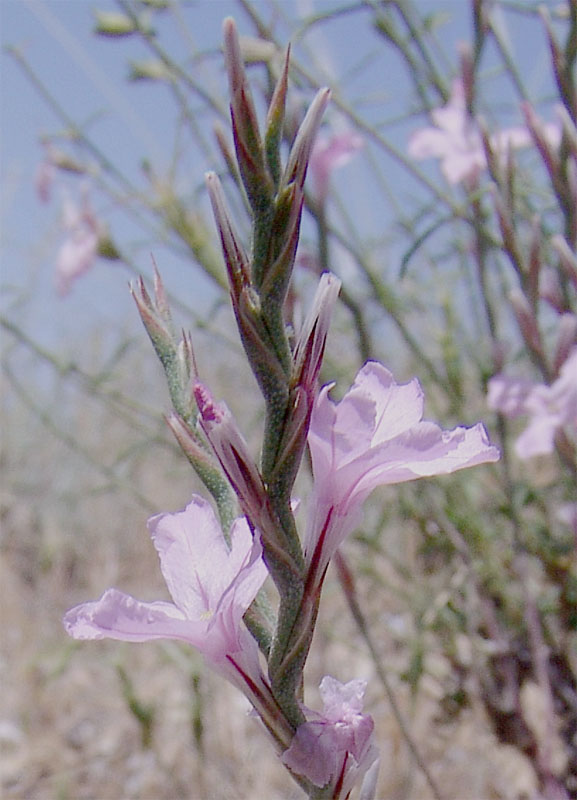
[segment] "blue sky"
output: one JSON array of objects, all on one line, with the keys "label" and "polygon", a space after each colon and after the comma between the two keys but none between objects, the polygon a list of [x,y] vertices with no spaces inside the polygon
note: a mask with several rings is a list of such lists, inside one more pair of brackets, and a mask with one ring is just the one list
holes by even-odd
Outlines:
[{"label": "blue sky", "polygon": [[[141,163],[145,157],[159,174],[168,169],[174,148],[174,107],[164,86],[127,83],[128,61],[146,56],[142,43],[133,39],[110,40],[93,35],[94,9],[116,9],[110,0],[0,0],[3,46],[16,46],[59,104],[76,120],[86,124],[93,140],[138,187],[145,189]],[[53,288],[53,262],[61,236],[59,229],[60,202],[58,192],[49,207],[40,203],[34,189],[34,177],[42,156],[39,137],[61,130],[59,121],[10,56],[3,51],[1,68],[2,286],[5,307],[47,344],[69,339],[85,326],[112,330],[137,329],[138,322],[126,287],[129,275],[117,265],[103,263],[79,281],[66,299],[59,299]],[[371,98],[361,112],[374,120],[394,116],[396,103],[404,102],[408,88],[395,58],[389,57],[361,14],[311,29],[303,41],[295,42],[295,51],[304,64],[312,55],[326,67],[326,77],[348,96]],[[202,0],[183,4],[182,15],[195,46],[209,53],[206,68],[196,76],[221,103],[225,102],[219,51],[222,19],[231,13],[237,17],[242,32],[253,32],[235,3],[227,0]],[[384,227],[389,210],[366,187],[371,178],[366,164],[355,169],[348,168],[338,177],[354,201],[359,229]],[[538,97],[548,81],[547,58],[542,39],[525,29],[519,17],[510,39],[514,54]],[[448,63],[456,63],[457,42],[469,37],[469,4],[461,0],[420,0],[416,7],[444,14],[440,35]],[[162,252],[161,268],[165,270],[173,290],[202,305],[210,295],[209,287],[192,272],[184,272],[181,263]],[[151,250],[157,254],[154,242],[138,241],[141,236],[119,208],[100,206],[119,242],[131,241],[136,262],[144,260],[147,272]],[[177,61],[187,53],[187,37],[160,16],[153,24]],[[185,193],[201,185],[207,161],[192,149],[178,182]],[[335,2],[296,1],[279,5],[289,17],[335,6]],[[398,146],[403,147],[407,127],[397,131]],[[207,130],[214,120],[205,114],[200,120]],[[401,179],[390,166],[392,186]],[[258,10],[271,8],[268,2],[255,2]],[[278,24],[280,37],[288,27]],[[498,83],[498,94],[506,90]]]},{"label": "blue sky", "polygon": [[[163,118],[170,113],[165,92],[158,87],[128,85],[126,78],[128,60],[142,58],[144,49],[128,39],[114,40],[93,36],[93,8],[114,9],[113,3],[95,3],[85,0],[0,0],[4,45],[17,47],[59,104],[80,123],[90,120],[88,129],[100,148],[133,180],[141,180],[140,163],[144,156],[160,171],[167,166],[170,144]],[[42,157],[40,137],[62,130],[62,125],[11,57],[3,52],[1,97],[3,126],[2,145],[2,280],[4,297],[14,301],[32,289],[30,299],[21,304],[27,323],[43,333],[43,338],[56,341],[73,333],[87,320],[98,325],[119,325],[118,315],[134,317],[132,302],[127,291],[127,275],[113,265],[104,264],[76,284],[70,296],[63,300],[56,296],[53,285],[53,261],[61,237],[59,231],[60,204],[58,194],[48,207],[39,203],[34,186],[35,174]],[[203,35],[218,43],[222,16],[232,12],[231,2],[202,3],[201,14]],[[123,238],[122,224],[113,216],[114,235]]]}]

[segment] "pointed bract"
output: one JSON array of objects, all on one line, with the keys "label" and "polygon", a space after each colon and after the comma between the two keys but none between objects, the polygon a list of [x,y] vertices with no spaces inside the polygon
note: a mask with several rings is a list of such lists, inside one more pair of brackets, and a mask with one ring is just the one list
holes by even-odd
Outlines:
[{"label": "pointed bract", "polygon": [[341,287],[341,281],[331,273],[322,273],[311,308],[304,322],[295,348],[294,359],[295,383],[301,386],[310,393],[316,382],[321,366],[332,313]]},{"label": "pointed bract", "polygon": [[220,180],[214,172],[210,172],[205,175],[206,184],[220,238],[228,276],[230,289],[234,301],[238,299],[239,294],[243,287],[249,283],[249,272],[248,259],[243,246],[234,228],[227,209],[224,194]]},{"label": "pointed bract", "polygon": [[272,195],[272,181],[265,163],[264,152],[258,125],[258,120],[250,88],[246,77],[236,24],[232,18],[226,18],[223,24],[224,47],[231,99],[231,117],[236,154],[240,173],[250,202],[254,210],[261,208],[269,202]]},{"label": "pointed bract", "polygon": [[291,182],[295,181],[301,190],[303,189],[308,166],[319,127],[330,98],[330,91],[327,87],[319,90],[309,108],[295,138],[284,173],[282,182],[284,186],[288,186]]}]

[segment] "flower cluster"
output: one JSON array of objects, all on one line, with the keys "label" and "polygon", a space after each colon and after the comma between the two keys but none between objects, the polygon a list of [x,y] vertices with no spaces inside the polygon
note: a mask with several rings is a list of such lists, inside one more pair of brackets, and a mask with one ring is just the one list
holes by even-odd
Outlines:
[{"label": "flower cluster", "polygon": [[[469,112],[466,105],[465,92],[462,80],[454,80],[450,97],[446,105],[432,110],[430,114],[433,125],[414,132],[409,139],[408,150],[410,156],[416,159],[438,158],[441,162],[441,171],[446,180],[452,184],[474,180],[487,166],[487,156],[479,123]],[[533,142],[531,131],[522,125],[500,130],[488,137],[489,150],[498,158],[503,159],[507,154],[508,150],[529,147]],[[560,126],[550,123],[542,126],[543,138],[556,147],[560,142]]]},{"label": "flower cluster", "polygon": [[[242,620],[267,575],[259,533],[248,516],[237,519],[232,526],[230,550],[210,504],[196,495],[183,511],[151,517],[149,528],[173,602],[144,603],[114,589],[107,590],[99,601],[79,605],[67,613],[64,620],[67,633],[78,639],[112,638],[127,641],[144,641],[162,638],[180,639],[196,647],[212,665],[247,695],[269,728],[276,726],[277,739],[288,746],[282,758],[288,768],[317,786],[332,785],[336,797],[344,797],[376,759],[371,718],[361,713],[364,683],[355,679],[344,686],[327,676],[320,687],[325,707],[322,716],[306,710],[306,721],[298,727],[291,741],[285,729],[278,730],[278,713],[269,683],[261,669],[256,645]],[[324,387],[315,398],[308,438],[313,464],[314,485],[304,546],[310,592],[318,595],[329,561],[347,534],[359,523],[362,504],[374,487],[443,474],[498,459],[498,450],[490,444],[483,425],[444,431],[433,423],[423,421],[423,393],[417,381],[398,385],[390,372],[377,362],[369,362],[361,369],[352,387],[338,404],[329,399],[330,384]],[[223,426],[215,445],[226,468],[239,471],[238,431],[230,424],[230,412],[204,407],[204,419]],[[232,437],[227,448],[222,442],[227,433]],[[256,467],[244,464],[245,473],[253,472]]]},{"label": "flower cluster", "polygon": [[[302,703],[303,669],[312,639],[323,583],[330,560],[350,532],[360,523],[363,503],[376,487],[449,473],[499,459],[482,425],[446,431],[423,419],[424,397],[417,379],[400,385],[382,364],[368,360],[340,402],[330,399],[332,385],[317,385],[333,310],[341,282],[328,272],[321,276],[311,309],[294,341],[288,339],[283,311],[297,247],[307,169],[310,161],[319,193],[324,194],[330,169],[350,156],[360,143],[349,139],[327,144],[315,153],[314,144],[329,90],[320,90],[296,135],[284,169],[280,157],[288,58],[271,101],[263,137],[260,132],[233,22],[225,21],[225,48],[231,95],[231,115],[238,170],[253,217],[253,246],[249,255],[233,225],[220,182],[213,172],[206,179],[222,246],[232,304],[244,350],[265,402],[265,427],[261,461],[258,465],[227,406],[214,400],[208,388],[192,370],[192,349],[188,335],[177,341],[161,280],[157,274],[153,301],[142,284],[134,294],[140,314],[167,375],[174,410],[168,419],[171,431],[215,500],[220,520],[209,502],[196,494],[182,511],[153,516],[148,525],[172,601],[143,602],[113,588],[98,600],[74,607],[63,619],[67,632],[76,639],[113,639],[136,642],[166,638],[184,641],[199,650],[210,664],[247,696],[275,743],[284,764],[310,797],[345,798],[377,760],[372,718],[362,711],[365,682],[356,679],[344,684],[327,675],[320,686],[324,709],[318,714]],[[313,483],[304,538],[299,535],[292,511],[292,488],[307,444],[312,458]],[[269,575],[278,593],[278,612],[272,615],[260,590]],[[241,514],[232,520],[230,495],[238,502]]]}]

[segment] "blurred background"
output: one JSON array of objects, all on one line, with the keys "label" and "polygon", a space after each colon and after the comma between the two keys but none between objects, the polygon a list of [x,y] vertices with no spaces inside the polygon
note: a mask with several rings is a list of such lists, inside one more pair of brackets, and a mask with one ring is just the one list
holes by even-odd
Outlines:
[{"label": "blurred background", "polygon": [[[4,797],[40,800],[299,798],[242,697],[205,669],[198,655],[176,644],[76,643],[66,637],[60,619],[67,609],[114,586],[145,600],[167,597],[145,522],[151,514],[181,508],[200,486],[163,422],[171,400],[129,291],[129,281],[152,276],[154,260],[167,287],[176,326],[190,330],[202,379],[231,407],[256,453],[261,429],[261,402],[236,335],[203,173],[212,168],[222,176],[239,227],[248,240],[250,224],[225,159],[231,140],[221,41],[222,19],[236,17],[259,110],[263,114],[287,42],[293,48],[286,148],[317,88],[328,84],[334,93],[320,139],[348,143],[330,165],[326,197],[310,177],[292,300],[295,321],[305,313],[321,270],[331,268],[344,282],[323,374],[342,394],[366,358],[379,357],[403,382],[418,374],[426,390],[426,415],[446,428],[485,420],[507,464],[482,468],[478,474],[380,490],[346,549],[392,690],[433,781],[418,767],[375,671],[375,663],[347,610],[336,576],[329,575],[307,676],[313,706],[321,676],[368,679],[367,710],[374,715],[382,761],[378,797],[459,800],[575,796],[575,639],[575,543],[570,526],[554,514],[571,499],[575,483],[570,451],[522,463],[511,452],[522,426],[488,409],[487,380],[501,370],[551,384],[561,316],[575,310],[575,291],[550,240],[563,233],[574,254],[568,205],[534,142],[507,167],[484,170],[476,184],[448,184],[436,159],[417,161],[408,154],[411,135],[431,124],[431,112],[446,105],[472,54],[475,108],[489,130],[526,124],[521,102],[530,102],[545,123],[553,123],[560,95],[549,29],[569,54],[576,21],[569,3],[335,0],[1,0],[1,110],[2,474],[0,778]],[[536,360],[508,294],[543,264],[562,276],[563,310],[532,297],[544,358]],[[528,575],[535,590],[535,606],[566,702],[552,696],[549,678],[539,681],[522,587]],[[523,253],[516,267],[494,197],[506,197]],[[548,736],[554,752],[542,769],[538,765]],[[310,482],[305,470],[298,489],[306,499]],[[545,775],[564,792],[548,795]],[[531,231],[542,237],[531,251]]]}]

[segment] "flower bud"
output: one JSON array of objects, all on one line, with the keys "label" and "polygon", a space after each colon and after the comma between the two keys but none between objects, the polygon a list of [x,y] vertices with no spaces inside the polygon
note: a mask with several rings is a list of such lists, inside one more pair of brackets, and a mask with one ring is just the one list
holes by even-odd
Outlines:
[{"label": "flower bud", "polygon": [[301,386],[309,393],[312,393],[321,367],[328,331],[333,310],[341,285],[341,281],[331,273],[325,272],[321,276],[310,311],[303,325],[295,347],[294,360],[294,383]]},{"label": "flower bud", "polygon": [[283,177],[282,184],[286,186],[293,181],[303,190],[308,165],[315,139],[325,110],[330,98],[330,91],[327,87],[319,91],[311,104],[299,129],[292,147]]},{"label": "flower bud", "polygon": [[347,130],[340,133],[335,133],[330,136],[317,137],[314,145],[309,164],[316,201],[322,205],[326,202],[329,188],[330,176],[335,169],[345,165],[364,144],[363,138],[353,130]]},{"label": "flower bud", "polygon": [[232,18],[226,18],[223,25],[225,54],[231,100],[231,118],[237,159],[241,176],[252,208],[256,211],[262,211],[270,202],[272,191],[271,179],[265,164],[263,148],[259,131],[256,110],[246,76],[236,25]]},{"label": "flower bud", "polygon": [[200,424],[210,443],[239,500],[243,511],[255,526],[260,527],[262,512],[267,502],[265,489],[258,468],[251,455],[248,446],[227,406],[223,403],[216,403],[207,387],[199,381],[194,381],[193,394],[198,408]]},{"label": "flower bud", "polygon": [[531,228],[531,233],[529,249],[528,288],[529,299],[532,304],[536,304],[539,294],[539,287],[542,262],[542,255],[541,251],[542,245],[542,235],[540,219],[536,214],[532,221]]},{"label": "flower bud", "polygon": [[130,291],[135,302],[143,323],[157,353],[163,352],[175,347],[175,339],[163,284],[159,274],[155,269],[154,287],[155,291],[155,298],[153,302],[145,286],[143,278],[139,276],[137,290],[130,284]]},{"label": "flower bud", "polygon": [[131,61],[128,80],[135,82],[142,81],[159,81],[170,82],[174,80],[174,75],[165,62],[158,58],[143,60]]},{"label": "flower bud", "polygon": [[281,169],[280,162],[280,147],[283,131],[288,80],[288,72],[290,53],[290,45],[286,52],[282,71],[271,100],[267,114],[265,126],[265,152],[268,168],[274,184],[277,188],[280,178]]},{"label": "flower bud", "polygon": [[517,272],[520,273],[525,273],[523,256],[519,246],[516,230],[511,211],[510,204],[506,202],[502,195],[496,187],[492,187],[492,192],[496,214],[498,219],[503,241],[503,245]]},{"label": "flower bud", "polygon": [[[94,32],[100,35],[110,37],[119,37],[131,35],[139,29],[139,20],[133,19],[128,15],[121,12],[109,11],[95,11],[96,22]],[[148,32],[151,32],[149,28]]]}]

